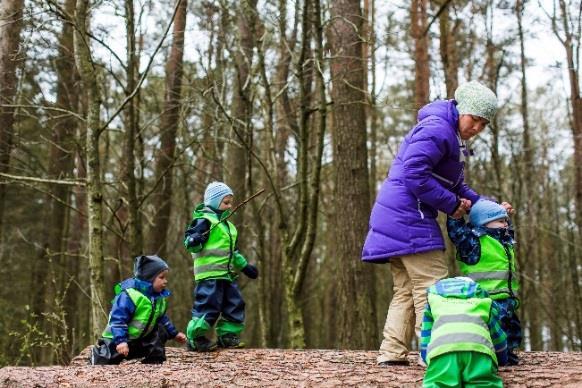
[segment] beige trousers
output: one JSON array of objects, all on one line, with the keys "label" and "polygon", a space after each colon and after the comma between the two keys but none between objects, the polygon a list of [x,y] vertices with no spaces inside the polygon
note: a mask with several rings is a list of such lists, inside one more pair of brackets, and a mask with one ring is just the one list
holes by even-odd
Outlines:
[{"label": "beige trousers", "polygon": [[436,250],[417,254],[413,254],[390,259],[394,288],[394,294],[390,304],[383,332],[383,341],[379,351],[378,362],[401,360],[406,358],[414,330],[419,334],[425,305],[427,298],[427,289],[439,280],[448,277],[448,271],[444,251]]}]

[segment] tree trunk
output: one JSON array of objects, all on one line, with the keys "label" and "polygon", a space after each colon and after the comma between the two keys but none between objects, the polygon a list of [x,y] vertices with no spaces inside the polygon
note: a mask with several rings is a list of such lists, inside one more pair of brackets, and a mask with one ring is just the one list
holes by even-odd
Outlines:
[{"label": "tree trunk", "polygon": [[333,140],[333,155],[335,171],[335,205],[337,209],[349,207],[350,211],[337,211],[336,218],[338,280],[337,284],[338,302],[338,345],[347,348],[373,348],[377,346],[377,335],[376,318],[373,300],[374,288],[373,275],[369,269],[364,267],[360,259],[360,249],[367,230],[370,207],[370,196],[367,160],[365,116],[364,73],[365,68],[361,53],[362,43],[360,39],[362,20],[359,2],[344,0],[333,0],[331,8],[330,42],[332,59],[331,64],[334,133]]},{"label": "tree trunk", "polygon": [[[253,136],[250,126],[252,107],[250,95],[252,85],[250,81],[253,58],[253,51],[255,36],[255,24],[256,0],[243,0],[239,6],[237,17],[238,40],[236,44],[234,55],[235,75],[232,105],[232,115],[234,120],[231,124],[233,133],[230,137],[234,142],[229,143],[227,147],[226,175],[227,183],[232,189],[237,198],[244,199],[247,194],[246,181],[247,175],[250,171],[250,151],[253,147],[252,140]],[[244,211],[238,211],[236,218],[237,224],[244,226]]]},{"label": "tree trunk", "polygon": [[416,111],[429,102],[429,87],[430,75],[428,43],[427,20],[427,12],[428,0],[411,0],[411,35],[414,40],[415,82],[415,106]]},{"label": "tree trunk", "polygon": [[[10,158],[13,142],[13,131],[15,108],[1,105],[13,105],[17,90],[17,83],[16,70],[22,57],[19,52],[20,36],[22,25],[22,16],[24,4],[24,0],[3,0],[0,3],[0,173],[5,173],[9,170]],[[4,215],[6,191],[6,184],[0,184],[0,247],[4,246]],[[0,260],[4,260],[2,247],[0,248]]]},{"label": "tree trunk", "polygon": [[[69,329],[73,327],[72,322],[76,311],[69,308],[74,298],[72,291],[63,296],[70,277],[75,277],[76,273],[68,271],[72,268],[68,265],[71,260],[65,253],[68,247],[64,238],[68,236],[69,222],[70,186],[56,184],[51,186],[51,194],[47,201],[50,205],[47,220],[47,240],[45,254],[42,265],[51,263],[55,277],[52,283],[55,287],[47,287],[45,291],[49,290],[48,300],[65,297],[66,303],[64,303]],[[61,36],[59,40],[59,56],[55,59],[58,79],[57,84],[57,96],[56,107],[74,112],[78,110],[78,73],[75,66],[73,38],[73,27],[64,20]],[[65,116],[55,119],[49,153],[48,173],[50,178],[56,179],[71,178],[73,174],[77,123],[76,119],[70,115]],[[76,6],[76,0],[66,0],[65,9],[69,14],[73,14]],[[72,339],[72,332],[57,332],[53,335]],[[67,354],[67,349],[61,349],[62,353]],[[43,284],[45,279],[41,279],[38,284]],[[50,301],[47,306],[55,306]]]},{"label": "tree trunk", "polygon": [[[143,252],[143,237],[139,209],[139,204],[137,192],[137,183],[135,173],[135,164],[136,158],[135,153],[136,137],[139,130],[138,126],[139,122],[138,94],[128,102],[124,119],[125,123],[124,152],[123,164],[121,170],[123,190],[123,207],[120,211],[126,213],[125,228],[126,244],[122,244],[123,248],[119,258],[122,262]],[[128,97],[136,87],[138,74],[138,58],[136,52],[135,21],[134,0],[125,0],[125,6],[127,51],[127,69],[126,73],[127,81],[125,93]]]},{"label": "tree trunk", "polygon": [[76,26],[74,37],[75,57],[76,63],[87,98],[87,111],[86,124],[87,128],[86,145],[86,162],[88,209],[90,288],[92,327],[93,336],[97,338],[105,326],[107,316],[105,311],[107,304],[105,297],[104,280],[103,233],[102,209],[103,195],[99,147],[99,140],[102,129],[100,119],[101,95],[99,84],[97,80],[97,69],[94,67],[90,49],[90,40],[88,33],[89,0],[77,0],[75,15]]},{"label": "tree trunk", "polygon": [[[577,25],[571,25],[571,21],[575,19],[574,15],[569,14],[568,7],[564,0],[559,0],[559,6],[561,13],[561,20],[565,38],[560,38],[566,52],[567,65],[570,84],[570,98],[572,109],[571,127],[574,143],[575,198],[576,220],[578,227],[578,238],[582,241],[582,123],[582,96],[580,90],[580,83],[578,55],[581,47],[580,40],[581,39],[580,32],[582,21],[578,12]],[[575,317],[578,337],[582,337],[582,298],[582,294],[578,272],[580,266],[577,256],[571,256],[569,261],[574,293],[574,300],[577,307]],[[555,34],[558,35],[558,33],[554,27]],[[575,31],[570,31],[571,27]]]},{"label": "tree trunk", "polygon": [[155,252],[165,258],[167,250],[167,231],[169,227],[172,201],[173,167],[175,156],[176,136],[180,120],[181,96],[183,65],[184,35],[187,11],[187,0],[181,0],[174,22],[172,46],[166,69],[166,91],[164,108],[160,119],[161,147],[158,153],[156,163],[156,181],[160,181],[160,185],[154,198],[156,211],[155,223],[150,234],[150,252]]},{"label": "tree trunk", "polygon": [[444,8],[439,16],[440,38],[440,53],[444,71],[446,90],[446,98],[451,99],[454,97],[454,93],[458,86],[458,68],[459,64],[457,48],[457,38],[456,33],[459,23],[458,19],[454,21],[451,27],[451,22],[449,8],[452,2],[451,0],[442,0],[437,1],[437,5]]}]

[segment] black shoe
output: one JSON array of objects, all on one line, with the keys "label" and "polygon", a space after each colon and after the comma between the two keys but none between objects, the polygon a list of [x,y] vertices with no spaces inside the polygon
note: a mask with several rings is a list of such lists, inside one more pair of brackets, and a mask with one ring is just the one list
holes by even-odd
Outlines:
[{"label": "black shoe", "polygon": [[194,338],[194,343],[193,345],[189,339],[187,342],[187,348],[189,351],[206,352],[211,352],[217,349],[217,344],[213,342],[204,336]]},{"label": "black shoe", "polygon": [[392,360],[384,361],[377,364],[382,367],[395,366],[409,366],[410,362],[406,359],[402,359],[400,360]]},{"label": "black shoe", "polygon": [[222,348],[243,348],[244,344],[240,341],[240,339],[237,335],[233,334],[226,334],[224,335],[219,337],[218,340],[218,346]]},{"label": "black shoe", "polygon": [[508,357],[508,361],[507,365],[510,366],[515,366],[519,364],[519,360],[518,356],[514,353],[513,352],[509,352]]}]

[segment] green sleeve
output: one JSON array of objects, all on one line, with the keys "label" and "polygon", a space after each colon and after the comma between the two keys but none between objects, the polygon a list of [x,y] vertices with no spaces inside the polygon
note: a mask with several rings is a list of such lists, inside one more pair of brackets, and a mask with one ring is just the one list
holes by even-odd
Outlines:
[{"label": "green sleeve", "polygon": [[248,262],[246,258],[241,254],[237,251],[235,251],[234,254],[234,262],[233,260],[234,266],[235,268],[240,271],[248,265]]}]

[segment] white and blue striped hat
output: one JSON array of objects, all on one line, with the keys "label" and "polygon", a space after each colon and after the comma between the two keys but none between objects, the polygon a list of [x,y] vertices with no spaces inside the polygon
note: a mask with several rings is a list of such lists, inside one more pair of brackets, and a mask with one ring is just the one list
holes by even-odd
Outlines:
[{"label": "white and blue striped hat", "polygon": [[224,197],[228,195],[233,195],[231,188],[224,183],[220,182],[211,182],[207,187],[204,194],[204,204],[214,209],[218,209]]}]

